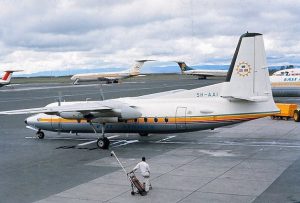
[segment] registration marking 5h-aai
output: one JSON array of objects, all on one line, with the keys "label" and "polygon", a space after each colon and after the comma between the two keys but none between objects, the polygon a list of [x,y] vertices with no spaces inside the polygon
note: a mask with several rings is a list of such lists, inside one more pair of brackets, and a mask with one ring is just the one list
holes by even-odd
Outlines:
[{"label": "registration marking 5h-aai", "polygon": [[202,92],[203,93],[199,92],[196,94],[196,97],[218,97],[218,95],[219,97],[218,92],[204,92],[206,93]]}]

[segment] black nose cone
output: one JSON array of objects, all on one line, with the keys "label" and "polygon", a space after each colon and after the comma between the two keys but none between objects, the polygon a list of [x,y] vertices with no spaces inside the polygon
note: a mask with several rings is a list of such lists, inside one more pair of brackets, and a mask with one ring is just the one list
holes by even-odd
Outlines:
[{"label": "black nose cone", "polygon": [[27,119],[24,120],[25,124],[27,124]]}]

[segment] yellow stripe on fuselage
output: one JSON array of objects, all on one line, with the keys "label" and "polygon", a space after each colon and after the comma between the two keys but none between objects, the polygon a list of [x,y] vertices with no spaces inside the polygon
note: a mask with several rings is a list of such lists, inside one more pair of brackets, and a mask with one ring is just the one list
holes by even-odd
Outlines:
[{"label": "yellow stripe on fuselage", "polygon": [[[249,120],[263,117],[272,115],[276,113],[277,112],[272,112],[268,113],[248,114],[226,115],[205,116],[201,117],[147,117],[147,122],[144,121],[145,117],[138,118],[135,122],[135,119],[133,119],[127,120],[127,123],[157,123],[158,124],[165,123],[163,124],[170,123],[188,123],[215,122],[230,121]],[[76,119],[53,118],[52,118],[39,118],[38,121],[48,123],[48,122],[57,123],[87,123],[87,120],[85,119],[78,120]],[[169,119],[166,123],[165,118]],[[157,122],[155,122],[155,118],[157,118]]]}]

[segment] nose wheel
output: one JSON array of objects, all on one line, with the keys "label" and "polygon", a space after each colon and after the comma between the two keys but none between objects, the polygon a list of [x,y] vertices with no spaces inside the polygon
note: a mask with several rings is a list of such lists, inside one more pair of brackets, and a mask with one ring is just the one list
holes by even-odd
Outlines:
[{"label": "nose wheel", "polygon": [[36,134],[39,139],[44,139],[45,135],[43,131],[39,130],[38,130]]}]

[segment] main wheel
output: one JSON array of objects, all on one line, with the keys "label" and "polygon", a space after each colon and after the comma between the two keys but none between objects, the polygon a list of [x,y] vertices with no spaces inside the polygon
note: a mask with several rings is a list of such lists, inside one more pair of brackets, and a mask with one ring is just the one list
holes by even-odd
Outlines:
[{"label": "main wheel", "polygon": [[102,149],[108,149],[109,147],[110,142],[108,138],[104,137],[105,138],[99,138],[97,141],[97,146]]},{"label": "main wheel", "polygon": [[140,136],[144,137],[150,135],[147,133],[139,133]]},{"label": "main wheel", "polygon": [[44,132],[40,131],[39,130],[36,134],[39,139],[44,139],[45,135]]},{"label": "main wheel", "polygon": [[293,118],[295,122],[299,122],[300,120],[300,111],[296,110],[295,109],[293,116]]}]

